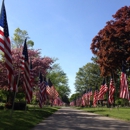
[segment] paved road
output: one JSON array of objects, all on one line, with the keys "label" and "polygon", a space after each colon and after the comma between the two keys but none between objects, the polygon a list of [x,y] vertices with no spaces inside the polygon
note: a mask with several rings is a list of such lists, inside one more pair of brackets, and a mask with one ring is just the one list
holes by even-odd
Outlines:
[{"label": "paved road", "polygon": [[31,130],[130,130],[130,123],[119,120],[114,119],[112,118],[100,116],[100,115],[92,113],[87,113],[80,110],[76,110],[69,107],[62,107],[64,108],[60,109],[51,116],[39,124],[34,128]]}]

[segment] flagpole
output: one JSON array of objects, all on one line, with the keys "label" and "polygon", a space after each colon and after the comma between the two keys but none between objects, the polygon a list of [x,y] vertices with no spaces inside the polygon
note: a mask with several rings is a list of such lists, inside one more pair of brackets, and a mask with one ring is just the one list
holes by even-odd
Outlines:
[{"label": "flagpole", "polygon": [[113,80],[113,82],[115,87],[114,98],[113,96],[114,100],[113,103],[113,107],[115,107],[115,102],[116,90],[115,77],[113,72],[112,70],[112,75],[111,73]]},{"label": "flagpole", "polygon": [[[20,67],[18,73],[19,71],[18,76],[16,87],[16,90],[15,90],[13,103],[12,108],[11,115],[10,115],[12,119],[13,110],[14,108],[14,104],[16,96],[16,91],[18,91],[19,80],[20,78],[20,72],[21,74]],[[19,54],[19,59],[20,59],[20,55]],[[19,52],[20,54],[20,49]],[[19,61],[20,64],[20,60]],[[18,47],[17,46],[17,48],[18,48]],[[18,65],[19,65],[19,64],[18,63]]]},{"label": "flagpole", "polygon": [[[14,106],[14,104],[16,96],[16,92],[17,90],[15,91],[14,95],[14,98],[12,107],[11,116],[12,117]],[[19,69],[18,79],[17,80],[16,89],[19,89],[18,88],[18,87],[20,76],[20,71]]]}]

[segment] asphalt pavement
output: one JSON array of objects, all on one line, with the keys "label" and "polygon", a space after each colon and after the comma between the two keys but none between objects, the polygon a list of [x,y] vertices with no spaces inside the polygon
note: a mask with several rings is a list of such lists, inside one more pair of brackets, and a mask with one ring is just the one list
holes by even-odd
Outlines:
[{"label": "asphalt pavement", "polygon": [[130,130],[130,122],[126,122],[124,121],[111,118],[102,116],[97,114],[85,112],[80,110],[74,109],[70,107],[63,107],[60,109],[51,116],[47,118],[40,123],[31,130]]}]

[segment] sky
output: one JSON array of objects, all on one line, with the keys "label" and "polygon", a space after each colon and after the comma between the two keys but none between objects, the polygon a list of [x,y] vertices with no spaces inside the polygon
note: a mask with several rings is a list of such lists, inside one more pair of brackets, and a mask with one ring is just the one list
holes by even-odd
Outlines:
[{"label": "sky", "polygon": [[[34,41],[34,49],[41,49],[41,56],[47,56],[53,58],[58,58],[57,63],[58,63],[69,79],[68,84],[71,90],[71,94],[75,93],[75,86],[74,86],[76,74],[79,70],[83,66],[90,62],[93,55],[90,49],[91,44],[93,39],[101,29],[103,29],[107,21],[112,20],[112,15],[116,13],[117,10],[124,6],[130,6],[130,0],[5,0],[5,4],[7,16],[8,26],[9,26],[10,40],[13,36],[14,30],[19,27],[21,30],[25,30],[29,33],[30,40]],[[2,0],[0,0],[1,4],[2,6]]]}]

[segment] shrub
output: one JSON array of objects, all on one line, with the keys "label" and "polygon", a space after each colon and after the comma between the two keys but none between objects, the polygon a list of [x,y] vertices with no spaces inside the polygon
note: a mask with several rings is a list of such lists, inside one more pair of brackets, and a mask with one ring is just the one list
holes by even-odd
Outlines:
[{"label": "shrub", "polygon": [[[14,110],[25,110],[26,106],[26,103],[24,102],[15,102],[14,105]],[[6,103],[5,106],[5,108],[10,109],[12,109],[12,104],[8,103]]]},{"label": "shrub", "polygon": [[125,104],[125,100],[123,99],[117,99],[115,102],[116,105],[124,106]]},{"label": "shrub", "polygon": [[0,110],[3,110],[4,108],[4,106],[0,106]]},{"label": "shrub", "polygon": [[24,102],[18,102],[14,104],[14,110],[25,110],[26,106],[26,103]]},{"label": "shrub", "polygon": [[10,109],[12,108],[12,104],[8,102],[6,103],[5,104],[5,108]]}]

